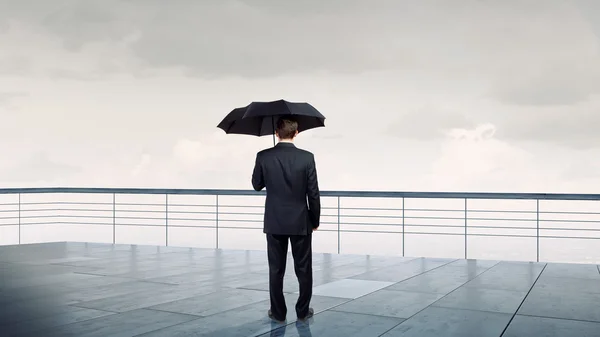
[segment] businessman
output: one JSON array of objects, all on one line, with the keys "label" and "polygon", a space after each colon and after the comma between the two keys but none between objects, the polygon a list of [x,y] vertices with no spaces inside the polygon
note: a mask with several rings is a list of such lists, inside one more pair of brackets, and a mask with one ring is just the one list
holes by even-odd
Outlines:
[{"label": "businessman", "polygon": [[321,205],[315,161],[312,153],[298,148],[292,143],[298,133],[298,123],[291,117],[278,119],[275,132],[279,141],[277,146],[258,152],[252,178],[252,185],[257,192],[266,187],[266,200],[264,218],[264,233],[266,233],[269,271],[270,309],[267,313],[272,320],[282,322],[286,320],[287,309],[283,293],[283,283],[287,260],[288,242],[291,242],[291,248],[294,261],[294,268],[299,284],[299,297],[295,307],[298,320],[305,320],[314,315],[314,311],[310,306],[313,280],[312,269],[312,232],[319,227]]}]

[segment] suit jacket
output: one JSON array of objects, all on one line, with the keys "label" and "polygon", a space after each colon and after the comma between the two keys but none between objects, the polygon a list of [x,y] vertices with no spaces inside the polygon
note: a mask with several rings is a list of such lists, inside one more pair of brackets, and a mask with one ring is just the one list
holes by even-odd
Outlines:
[{"label": "suit jacket", "polygon": [[264,219],[264,233],[280,235],[309,235],[313,229],[319,227],[321,207],[315,160],[313,153],[297,148],[293,143],[280,142],[276,146],[259,152],[256,157],[256,161],[252,177],[252,185],[257,192],[266,187],[266,195]]}]

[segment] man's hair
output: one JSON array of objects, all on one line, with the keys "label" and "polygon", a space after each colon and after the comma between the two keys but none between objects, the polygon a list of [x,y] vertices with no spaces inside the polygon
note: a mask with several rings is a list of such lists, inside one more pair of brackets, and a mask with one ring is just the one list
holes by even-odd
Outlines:
[{"label": "man's hair", "polygon": [[295,134],[298,129],[298,122],[293,118],[289,117],[280,118],[277,122],[276,127],[277,133],[280,139],[292,139],[295,135]]}]

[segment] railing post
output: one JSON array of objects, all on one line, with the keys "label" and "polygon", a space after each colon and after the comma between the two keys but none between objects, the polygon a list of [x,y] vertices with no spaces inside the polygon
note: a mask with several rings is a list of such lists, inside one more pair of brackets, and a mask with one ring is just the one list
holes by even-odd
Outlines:
[{"label": "railing post", "polygon": [[405,199],[406,198],[402,197],[402,255],[404,258],[405,254]]},{"label": "railing post", "polygon": [[464,205],[464,226],[465,224],[464,231],[464,238],[465,252],[464,257],[466,260],[468,255],[467,252],[467,221],[468,217],[467,212],[467,198],[465,198]]},{"label": "railing post", "polygon": [[337,251],[339,255],[341,250],[340,235],[340,196],[338,196],[337,199],[337,242],[338,240]]},{"label": "railing post", "polygon": [[167,247],[168,245],[168,194],[165,194],[165,243]]},{"label": "railing post", "polygon": [[216,195],[216,249],[219,249],[219,195]]},{"label": "railing post", "polygon": [[539,238],[540,240],[539,231],[539,199],[536,199],[536,229],[537,229],[536,233],[536,237],[537,245],[536,243],[537,249],[537,260],[535,261],[539,262],[540,251]]},{"label": "railing post", "polygon": [[113,245],[116,244],[116,195],[117,194],[113,193],[112,198],[112,206],[113,224]]},{"label": "railing post", "polygon": [[18,197],[18,243],[21,244],[21,195],[19,192]]}]

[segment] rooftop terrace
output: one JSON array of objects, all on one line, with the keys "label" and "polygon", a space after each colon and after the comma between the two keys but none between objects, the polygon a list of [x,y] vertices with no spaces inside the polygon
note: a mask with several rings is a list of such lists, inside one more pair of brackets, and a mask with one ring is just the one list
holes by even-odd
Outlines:
[{"label": "rooftop terrace", "polygon": [[[59,242],[1,246],[0,251],[0,330],[3,336],[336,336],[449,336],[472,337],[523,336],[600,336],[600,273],[598,265],[402,257],[385,257],[333,254],[314,254],[314,296],[312,304],[317,314],[307,323],[298,323],[289,315],[287,325],[273,323],[265,316],[269,305],[266,252],[91,243]],[[289,263],[285,286],[287,304],[292,308],[298,287]]]},{"label": "rooftop terrace", "polygon": [[[474,336],[600,336],[600,195],[558,194],[399,192],[322,191],[322,224],[313,239],[315,288],[312,306],[318,314],[307,323],[297,323],[291,315],[285,325],[272,324],[266,315],[268,308],[268,272],[262,223],[264,193],[240,190],[121,189],[102,188],[33,188],[0,190],[0,336],[357,336]],[[290,309],[296,299],[297,284],[289,262],[285,286]]]}]

